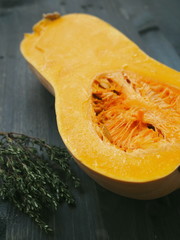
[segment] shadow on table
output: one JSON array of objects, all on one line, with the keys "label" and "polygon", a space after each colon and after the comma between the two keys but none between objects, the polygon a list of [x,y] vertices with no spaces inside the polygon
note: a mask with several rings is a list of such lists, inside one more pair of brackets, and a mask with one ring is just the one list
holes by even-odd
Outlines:
[{"label": "shadow on table", "polygon": [[108,191],[97,185],[97,189],[99,198],[99,202],[101,210],[101,214],[103,219],[104,227],[101,231],[97,231],[97,240],[104,240],[144,240],[165,240],[174,239],[172,240],[180,239],[180,192],[179,190],[165,197],[153,200],[138,200],[130,199],[125,197],[119,196]]}]

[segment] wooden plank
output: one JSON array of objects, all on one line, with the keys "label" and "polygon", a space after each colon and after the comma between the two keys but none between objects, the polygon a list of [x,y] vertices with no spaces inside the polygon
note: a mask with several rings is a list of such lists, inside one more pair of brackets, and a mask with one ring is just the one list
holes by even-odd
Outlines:
[{"label": "wooden plank", "polygon": [[[16,6],[12,9],[7,9],[0,10],[3,12],[0,22],[1,35],[0,42],[1,47],[0,52],[2,57],[0,66],[1,74],[0,102],[1,108],[1,126],[4,131],[12,131],[21,132],[42,138],[53,144],[62,145],[57,129],[54,110],[54,99],[40,84],[28,68],[24,60],[19,52],[19,45],[24,33],[30,31],[33,24],[40,19],[43,12],[52,12],[56,10],[61,11],[63,5],[55,0],[53,5],[48,1],[41,2],[40,6],[38,0],[34,2]],[[56,213],[54,218],[50,219],[50,223],[56,231],[51,237],[44,234],[26,217],[21,214],[15,209],[11,207],[6,208],[9,214],[6,229],[6,239],[12,240],[29,239],[37,240],[56,239],[96,239],[96,228],[103,229],[97,202],[97,193],[95,183],[89,178],[73,163],[72,164],[76,173],[82,178],[82,187],[86,192],[76,195],[78,208],[74,209],[70,209],[65,206]]]},{"label": "wooden plank", "polygon": [[8,203],[4,202],[1,202],[0,205],[0,239],[2,240],[6,240],[6,229],[7,231],[6,226],[7,226],[6,224],[8,219],[7,218],[7,214],[8,216],[7,212],[8,206],[7,207]]},{"label": "wooden plank", "polygon": [[166,0],[161,0],[155,1],[157,0],[148,1],[150,0],[145,0],[144,2],[151,12],[156,20],[157,23],[165,37],[174,47],[179,56],[180,54],[180,16],[179,18],[180,1],[178,0],[170,0],[172,1]]},{"label": "wooden plank", "polygon": [[[5,0],[1,2],[0,17],[0,123],[2,129],[6,131],[15,131],[24,133],[42,138],[53,144],[63,145],[57,130],[54,109],[54,99],[40,84],[28,68],[19,52],[19,44],[22,38],[24,32],[30,32],[33,24],[41,18],[42,13],[47,12],[59,11],[63,14],[71,12],[83,12],[93,14],[102,18],[122,31],[142,48],[152,56],[177,69],[180,67],[179,59],[175,51],[159,29],[159,26],[154,19],[150,9],[143,16],[141,10],[145,2],[136,0],[136,4],[132,1],[128,0],[124,1],[92,0],[74,0],[70,1],[55,0],[51,1],[45,0],[28,0],[24,1],[18,0]],[[36,225],[27,217],[20,213],[10,205],[4,205],[0,209],[0,213],[6,214],[6,221],[0,239],[13,240],[19,240],[24,239],[31,240],[73,240],[71,239],[79,240],[83,239],[90,240],[115,240],[119,239],[126,240],[133,240],[170,239],[177,240],[180,236],[179,226],[180,222],[179,210],[180,195],[178,191],[165,198],[159,200],[147,201],[138,201],[115,195],[104,189],[96,184],[88,177],[72,162],[72,166],[81,179],[82,183],[83,192],[79,194],[75,193],[77,201],[77,208],[73,209],[63,206],[54,216],[50,217],[50,223],[56,231],[51,235],[46,235],[40,231]],[[0,226],[3,226],[0,220]]]},{"label": "wooden plank", "polygon": [[151,56],[159,61],[176,70],[180,71],[180,58],[179,56],[168,40],[166,39],[159,29],[156,29],[148,31],[141,33],[143,41],[146,43],[147,47],[147,48],[146,52]]},{"label": "wooden plank", "polygon": [[[159,22],[154,16],[154,11],[156,3],[153,8],[149,1],[140,0],[136,0],[136,5],[133,0],[129,0],[125,1],[119,0],[119,12],[123,15],[126,20],[131,22],[134,26],[140,35],[142,42],[143,40],[143,45],[140,45],[143,50],[147,53],[154,58],[171,67],[177,69],[175,70],[180,70],[180,58],[175,49],[173,48],[171,43],[167,39],[164,35],[161,30],[161,25],[160,27]],[[175,23],[177,20],[175,17]],[[171,6],[171,4],[167,5]],[[167,4],[167,0],[166,3]]]}]

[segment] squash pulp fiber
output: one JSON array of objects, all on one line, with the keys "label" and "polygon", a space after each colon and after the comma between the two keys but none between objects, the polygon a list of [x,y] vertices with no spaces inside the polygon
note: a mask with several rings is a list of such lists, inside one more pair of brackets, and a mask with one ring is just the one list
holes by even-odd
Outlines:
[{"label": "squash pulp fiber", "polygon": [[151,199],[163,196],[179,188],[180,184],[180,174],[179,170],[180,156],[180,73],[158,62],[147,55],[134,43],[112,26],[98,18],[87,14],[69,14],[64,16],[49,14],[33,27],[33,33],[26,34],[21,44],[21,52],[35,73],[41,81],[55,97],[55,105],[58,129],[65,144],[81,168],[99,184],[116,193],[129,197],[140,199]]}]

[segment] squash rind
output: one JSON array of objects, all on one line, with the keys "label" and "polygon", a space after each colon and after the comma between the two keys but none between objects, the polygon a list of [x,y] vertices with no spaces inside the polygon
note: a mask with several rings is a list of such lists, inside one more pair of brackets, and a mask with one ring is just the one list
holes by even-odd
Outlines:
[{"label": "squash rind", "polygon": [[[132,154],[125,153],[108,143],[104,143],[99,139],[92,125],[90,104],[91,98],[91,87],[92,81],[97,74],[124,69],[133,72],[136,76],[141,75],[146,78],[154,78],[159,81],[180,89],[180,73],[167,67],[151,58],[144,53],[132,42],[121,33],[108,24],[97,18],[86,14],[69,14],[53,21],[43,20],[35,26],[35,33],[27,35],[21,44],[21,52],[32,67],[42,82],[49,91],[55,95],[56,101],[56,111],[58,127],[59,131],[66,146],[75,158],[77,162],[92,178],[105,187],[113,191],[125,196],[143,199],[146,198],[156,198],[171,192],[179,187],[179,171],[177,170],[180,160],[180,152],[179,143],[169,146],[168,150],[166,146],[161,147],[156,144],[154,148],[144,151],[139,150]],[[67,33],[66,41],[63,39],[61,43],[62,47],[57,46],[46,55],[44,51],[48,45],[48,41],[47,37],[51,29],[54,35],[56,27],[61,28],[61,33],[63,37],[70,29],[72,33],[71,39]],[[54,56],[55,52],[61,52],[60,57]],[[77,39],[78,32],[82,32],[82,36]],[[90,27],[90,31],[85,29],[86,26]],[[41,43],[38,50],[36,44]],[[95,41],[94,34],[99,39]],[[89,39],[83,40],[86,35]],[[57,40],[53,41],[56,46]],[[127,184],[132,187],[126,188]],[[112,46],[108,47],[111,42]],[[71,46],[75,46],[74,50]],[[164,190],[157,190],[160,188]]]}]

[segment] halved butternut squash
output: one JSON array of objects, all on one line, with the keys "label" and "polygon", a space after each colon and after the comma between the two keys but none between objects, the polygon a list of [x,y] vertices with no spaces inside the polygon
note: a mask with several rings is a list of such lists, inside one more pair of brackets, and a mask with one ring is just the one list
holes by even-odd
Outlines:
[{"label": "halved butternut squash", "polygon": [[64,16],[49,14],[33,27],[33,33],[26,34],[21,44],[21,52],[43,84],[55,95],[55,106],[59,131],[66,146],[82,169],[98,183],[108,189],[119,194],[129,197],[141,199],[150,199],[163,196],[180,187],[180,173],[178,169],[180,161],[180,73],[156,61],[148,56],[135,44],[121,33],[110,25],[96,17],[84,14],[70,14]]}]

